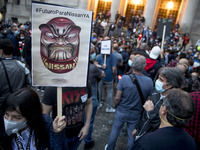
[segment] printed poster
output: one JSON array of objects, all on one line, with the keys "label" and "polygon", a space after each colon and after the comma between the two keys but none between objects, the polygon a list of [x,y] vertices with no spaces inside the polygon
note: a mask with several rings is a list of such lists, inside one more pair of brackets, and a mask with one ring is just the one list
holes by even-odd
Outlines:
[{"label": "printed poster", "polygon": [[111,52],[111,40],[105,40],[101,41],[101,54],[110,54]]},{"label": "printed poster", "polygon": [[33,85],[40,86],[71,87],[85,87],[87,83],[87,79],[89,56],[89,50],[91,30],[92,12],[80,9],[68,8],[68,7],[45,4],[36,3],[32,3],[32,77]]}]

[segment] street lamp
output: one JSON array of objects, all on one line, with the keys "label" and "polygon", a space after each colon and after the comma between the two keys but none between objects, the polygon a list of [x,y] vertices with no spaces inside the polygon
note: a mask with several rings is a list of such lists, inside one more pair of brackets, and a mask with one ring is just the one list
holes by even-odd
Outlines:
[{"label": "street lamp", "polygon": [[141,3],[139,2],[142,0],[133,0],[133,4],[137,5]]},{"label": "street lamp", "polygon": [[105,2],[105,9],[103,10],[106,10],[107,4],[107,2],[113,1],[111,0],[104,0]]},{"label": "street lamp", "polygon": [[169,15],[169,12],[172,8],[173,10],[174,4],[175,3],[171,1],[167,3],[167,19]]},{"label": "street lamp", "polygon": [[173,8],[174,6],[174,4],[171,0],[169,3],[168,1],[167,7],[169,10]]},{"label": "street lamp", "polygon": [[132,2],[134,5],[134,11],[135,13],[133,14],[136,14],[137,4],[138,6],[141,2],[141,0],[132,0]]}]

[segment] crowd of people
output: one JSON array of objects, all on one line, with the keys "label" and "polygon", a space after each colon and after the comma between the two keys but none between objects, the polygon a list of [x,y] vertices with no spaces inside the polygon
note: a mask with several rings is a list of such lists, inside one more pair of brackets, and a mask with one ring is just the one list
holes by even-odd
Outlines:
[{"label": "crowd of people", "polygon": [[[90,47],[89,74],[87,87],[66,87],[62,88],[63,102],[63,117],[57,117],[57,90],[53,87],[46,87],[44,91],[44,97],[40,100],[37,94],[31,87],[31,23],[27,22],[22,24],[0,21],[0,75],[1,79],[0,100],[0,149],[54,149],[77,150],[82,140],[84,140],[84,149],[88,150],[95,146],[95,142],[92,138],[93,126],[97,109],[102,109],[103,101],[107,101],[105,113],[115,113],[115,117],[112,123],[112,129],[105,150],[111,150],[115,149],[116,141],[123,127],[125,128],[128,136],[127,145],[127,150],[141,150],[180,149],[197,150],[200,145],[200,132],[199,128],[200,124],[199,114],[200,102],[200,41],[196,44],[190,45],[189,33],[184,34],[179,32],[180,25],[177,23],[175,27],[165,39],[163,48],[161,50],[161,45],[162,39],[157,38],[157,29],[153,30],[145,26],[145,18],[142,16],[132,16],[129,22],[126,21],[126,16],[121,16],[117,11],[115,23],[109,24],[110,12],[98,13],[93,25]],[[101,42],[104,40],[112,40],[111,53],[105,57],[101,52]],[[77,100],[72,101],[68,100],[68,96],[73,97]]]}]

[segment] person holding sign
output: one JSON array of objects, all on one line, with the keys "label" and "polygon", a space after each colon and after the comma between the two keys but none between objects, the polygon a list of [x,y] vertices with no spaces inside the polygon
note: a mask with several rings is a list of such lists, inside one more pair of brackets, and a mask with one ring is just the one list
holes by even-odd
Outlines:
[{"label": "person holding sign", "polygon": [[24,150],[22,149],[37,150],[35,149],[42,150],[46,149],[57,150],[62,150],[64,147],[64,134],[63,130],[66,125],[65,118],[63,115],[61,118],[57,117],[54,121],[47,115],[42,115],[42,109],[41,105],[40,100],[36,92],[28,88],[17,90],[17,91],[13,93],[4,101],[3,106],[1,111],[0,134],[0,147],[6,150],[15,149]]},{"label": "person holding sign", "polygon": [[91,83],[92,93],[92,99],[93,109],[90,125],[88,135],[86,136],[84,140],[85,142],[84,149],[87,150],[85,149],[90,149],[94,146],[95,142],[92,139],[92,137],[93,125],[96,113],[98,104],[97,91],[97,79],[99,79],[105,77],[105,73],[99,69],[98,68],[94,63],[96,56],[95,48],[93,44],[91,44],[90,49],[90,56],[89,73],[89,79]]},{"label": "person holding sign", "polygon": [[113,91],[113,81],[114,77],[116,74],[116,58],[113,53],[112,55],[111,52],[111,42],[110,40],[106,40],[101,42],[101,54],[97,57],[96,62],[101,66],[100,69],[105,72],[105,78],[102,78],[100,82],[99,83],[99,106],[97,107],[101,107],[102,105],[102,97],[104,86],[106,86],[107,90],[107,105],[106,112],[116,112],[114,111],[116,110],[111,107]]},{"label": "person holding sign", "polygon": [[[65,149],[68,150],[77,150],[77,149],[80,144],[82,139],[83,139],[87,136],[90,125],[90,122],[92,113],[92,109],[91,86],[89,82],[87,87],[63,87],[62,90],[62,107],[63,113],[66,117],[65,139]],[[51,109],[52,111],[52,117],[55,118],[57,114],[57,88],[55,87],[47,87],[45,90],[43,99],[42,100],[43,109],[43,113],[46,114],[50,115]],[[85,119],[85,124],[84,121],[84,117]]]}]

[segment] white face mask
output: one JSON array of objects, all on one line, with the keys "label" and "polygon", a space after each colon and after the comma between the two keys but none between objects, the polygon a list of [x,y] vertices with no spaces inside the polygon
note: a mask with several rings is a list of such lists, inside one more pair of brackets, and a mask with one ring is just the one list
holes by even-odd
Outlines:
[{"label": "white face mask", "polygon": [[26,38],[24,37],[20,37],[21,40],[24,40]]},{"label": "white face mask", "polygon": [[163,90],[163,86],[169,84],[167,83],[165,84],[160,81],[157,79],[155,83],[155,88],[158,93],[161,93],[167,90],[168,89],[170,88],[164,89]]},{"label": "white face mask", "polygon": [[25,121],[15,121],[7,120],[4,116],[4,122],[5,130],[6,134],[10,136],[12,134],[19,132],[19,131],[27,126],[27,121],[23,122]]},{"label": "white face mask", "polygon": [[132,65],[132,62],[129,58],[128,63],[129,67],[133,66]]},{"label": "white face mask", "polygon": [[157,79],[155,83],[155,88],[158,93],[160,93],[164,92],[163,85],[164,84]]}]

